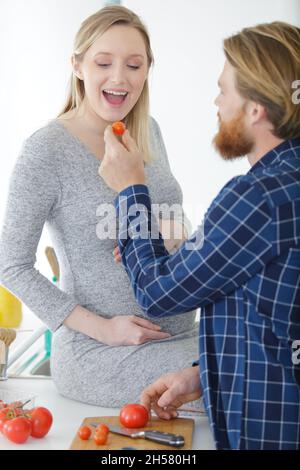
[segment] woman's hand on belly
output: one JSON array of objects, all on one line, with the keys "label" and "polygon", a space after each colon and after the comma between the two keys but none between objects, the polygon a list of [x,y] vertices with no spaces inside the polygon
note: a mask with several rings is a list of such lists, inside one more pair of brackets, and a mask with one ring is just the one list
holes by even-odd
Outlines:
[{"label": "woman's hand on belly", "polygon": [[161,331],[161,327],[146,319],[135,316],[116,316],[110,319],[107,319],[106,335],[101,330],[101,338],[98,338],[103,342],[111,346],[122,346],[137,345],[156,340],[166,339],[172,335]]}]

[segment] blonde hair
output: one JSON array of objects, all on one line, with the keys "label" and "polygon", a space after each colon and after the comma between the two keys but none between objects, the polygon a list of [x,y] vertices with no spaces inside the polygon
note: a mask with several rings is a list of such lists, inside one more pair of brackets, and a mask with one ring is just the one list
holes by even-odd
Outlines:
[{"label": "blonde hair", "polygon": [[[145,26],[137,15],[130,10],[121,6],[106,6],[83,21],[79,30],[76,35],[74,43],[74,57],[78,62],[82,61],[86,52],[93,43],[113,25],[126,25],[137,29],[141,34],[145,43],[149,69],[153,63],[153,56],[150,43],[149,35]],[[137,143],[138,147],[142,154],[145,162],[149,162],[154,159],[150,150],[149,137],[149,87],[147,78],[145,82],[143,90],[137,102],[129,114],[125,117],[124,121],[130,133]],[[73,110],[77,110],[82,102],[85,95],[84,83],[72,72],[67,99],[63,108],[57,117],[59,117]]]},{"label": "blonde hair", "polygon": [[300,76],[300,28],[283,22],[277,22],[261,24],[251,28],[245,28],[239,33],[224,40],[224,51],[227,59],[235,69],[236,75],[236,83],[239,93],[245,98],[262,104],[266,109],[269,121],[274,125],[273,135],[285,140],[300,137],[300,105],[292,101],[293,92],[292,85]]}]

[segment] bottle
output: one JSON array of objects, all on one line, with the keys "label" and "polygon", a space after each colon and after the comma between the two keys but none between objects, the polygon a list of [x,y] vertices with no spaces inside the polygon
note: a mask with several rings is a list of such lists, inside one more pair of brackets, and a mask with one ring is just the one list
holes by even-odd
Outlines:
[{"label": "bottle", "polygon": [[9,328],[16,328],[20,326],[22,319],[22,304],[19,299],[15,297],[12,293],[2,286],[0,284],[0,327]]}]

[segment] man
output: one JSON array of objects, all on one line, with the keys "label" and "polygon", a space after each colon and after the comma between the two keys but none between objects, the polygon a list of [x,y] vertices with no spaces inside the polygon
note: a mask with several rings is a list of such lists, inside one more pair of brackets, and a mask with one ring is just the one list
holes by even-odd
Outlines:
[{"label": "man", "polygon": [[300,106],[295,98],[294,85],[300,77],[300,29],[280,22],[245,29],[224,41],[225,65],[219,81],[220,93],[216,101],[219,111],[220,129],[213,142],[223,157],[228,160],[247,155],[251,168],[247,174],[235,177],[225,185],[210,206],[205,216],[203,245],[190,248],[198,233],[170,257],[162,241],[129,234],[127,223],[133,233],[138,229],[151,231],[151,204],[145,180],[142,158],[128,131],[123,136],[123,145],[116,141],[109,126],[105,133],[106,151],[99,172],[108,185],[120,193],[115,204],[120,220],[119,245],[122,261],[130,278],[137,300],[146,313],[152,317],[177,314],[201,307],[199,342],[199,361],[189,368],[161,378],[145,390],[141,400],[148,408],[153,407],[159,416],[167,419],[175,415],[177,406],[203,395],[217,449],[300,449],[300,366],[292,360],[293,342],[300,339]]}]

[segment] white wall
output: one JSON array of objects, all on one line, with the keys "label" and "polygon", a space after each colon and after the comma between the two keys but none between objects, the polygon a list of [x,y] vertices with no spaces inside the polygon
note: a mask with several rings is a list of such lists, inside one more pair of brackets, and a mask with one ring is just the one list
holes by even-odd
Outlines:
[{"label": "white wall", "polygon": [[[223,65],[222,39],[245,26],[278,19],[300,24],[300,0],[208,0],[128,0],[121,3],[139,13],[148,26],[151,35],[156,64],[151,76],[151,111],[161,125],[173,170],[183,189],[186,209],[194,225],[199,222],[203,211],[226,181],[236,174],[247,171],[248,165],[246,161],[225,164],[215,153],[211,146],[211,140],[216,130],[216,110],[212,102],[218,92],[216,82]],[[74,36],[84,18],[101,8],[104,2],[96,0],[2,0],[0,6],[0,99],[2,110],[0,117],[1,140],[0,203],[0,225],[3,216],[9,177],[23,140],[48,120],[56,115],[64,102],[67,84],[71,71],[70,60]],[[51,275],[41,253],[41,270]],[[48,240],[44,233],[39,254]]]},{"label": "white wall", "polygon": [[217,80],[223,66],[222,39],[246,26],[277,20],[286,21],[300,25],[300,0],[294,0],[171,0],[125,0],[123,4],[138,13],[144,20],[150,31],[156,63],[152,73],[151,110],[154,117],[158,119],[162,129],[173,171],[182,186],[186,208],[195,228],[200,221],[201,214],[224,184],[235,175],[248,171],[248,161],[225,162],[217,155],[210,143],[217,129],[216,107],[212,103],[218,93]]}]

